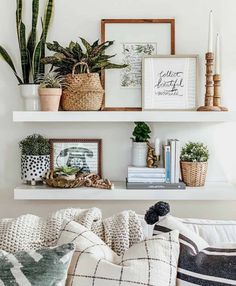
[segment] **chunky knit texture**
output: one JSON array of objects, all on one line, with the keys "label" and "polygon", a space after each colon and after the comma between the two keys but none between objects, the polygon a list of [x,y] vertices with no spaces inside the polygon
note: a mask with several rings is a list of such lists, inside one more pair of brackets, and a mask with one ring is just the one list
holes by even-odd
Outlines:
[{"label": "chunky knit texture", "polygon": [[144,238],[140,220],[137,214],[132,211],[125,211],[106,219],[102,219],[102,214],[100,209],[94,208],[89,209],[68,209],[60,210],[52,214],[45,218],[38,217],[30,214],[24,215],[14,219],[4,219],[0,220],[0,249],[10,252],[15,252],[25,250],[35,249],[36,250],[41,248],[55,246],[61,229],[62,224],[65,219],[78,222],[96,234],[111,248],[119,255],[121,255],[130,247]]}]

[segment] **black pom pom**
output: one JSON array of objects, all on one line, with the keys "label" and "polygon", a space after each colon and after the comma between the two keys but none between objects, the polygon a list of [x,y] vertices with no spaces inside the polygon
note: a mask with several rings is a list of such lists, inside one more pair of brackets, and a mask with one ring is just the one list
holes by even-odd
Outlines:
[{"label": "black pom pom", "polygon": [[170,211],[170,207],[168,203],[164,202],[159,202],[154,205],[155,206],[150,207],[148,211],[146,212],[145,216],[145,220],[147,223],[148,224],[152,225],[159,221],[159,216],[163,216],[167,215]]},{"label": "black pom pom", "polygon": [[163,216],[167,215],[170,211],[170,207],[168,203],[160,201],[161,202],[159,202],[154,205],[154,207],[158,215],[159,216]]},{"label": "black pom pom", "polygon": [[146,224],[152,225],[156,223],[159,219],[158,213],[156,211],[154,206],[152,206],[152,208],[151,206],[147,212],[146,211],[145,217],[145,221],[148,223]]}]

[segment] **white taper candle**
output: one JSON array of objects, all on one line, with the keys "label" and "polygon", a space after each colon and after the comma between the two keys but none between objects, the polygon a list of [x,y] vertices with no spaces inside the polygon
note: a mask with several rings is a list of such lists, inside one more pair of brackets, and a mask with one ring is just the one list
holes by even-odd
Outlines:
[{"label": "white taper candle", "polygon": [[208,42],[208,51],[209,53],[213,53],[213,12],[211,9],[209,16],[209,27]]},{"label": "white taper candle", "polygon": [[220,46],[220,36],[221,35],[217,34],[216,43],[216,48],[215,55],[216,53],[215,62],[215,74],[220,75],[221,71],[221,61]]}]

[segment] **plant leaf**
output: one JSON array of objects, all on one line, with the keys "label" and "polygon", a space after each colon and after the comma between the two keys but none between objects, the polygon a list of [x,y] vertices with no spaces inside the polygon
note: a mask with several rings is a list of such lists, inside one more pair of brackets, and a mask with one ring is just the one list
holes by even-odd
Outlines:
[{"label": "plant leaf", "polygon": [[16,27],[17,31],[18,39],[20,38],[19,31],[20,24],[22,21],[22,0],[16,0],[16,8],[17,6],[16,11]]},{"label": "plant leaf", "polygon": [[5,49],[1,46],[0,47],[0,55],[11,68],[19,83],[20,84],[22,84],[23,83],[21,79],[18,75],[16,71],[15,67],[11,58]]},{"label": "plant leaf", "polygon": [[30,73],[29,59],[26,42],[26,31],[24,23],[21,21],[19,25],[19,43],[21,58],[21,62],[23,78],[23,82],[26,84],[29,83],[29,71]]},{"label": "plant leaf", "polygon": [[86,50],[89,55],[92,50],[92,46],[87,42],[89,41],[87,41],[83,38],[80,37],[80,39],[86,49]]},{"label": "plant leaf", "polygon": [[29,57],[32,62],[33,54],[35,49],[36,43],[37,31],[37,27],[39,11],[39,0],[33,0],[32,5],[32,26],[30,34],[27,45],[27,48],[29,53]]},{"label": "plant leaf", "polygon": [[33,78],[34,82],[36,82],[39,74],[40,74],[41,55],[43,42],[42,41],[41,39],[36,46],[33,54],[32,63],[32,68]]}]

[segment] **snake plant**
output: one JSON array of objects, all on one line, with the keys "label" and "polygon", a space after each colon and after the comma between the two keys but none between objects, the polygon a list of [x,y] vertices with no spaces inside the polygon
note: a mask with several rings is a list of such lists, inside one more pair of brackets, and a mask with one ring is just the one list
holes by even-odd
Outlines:
[{"label": "snake plant", "polygon": [[38,41],[37,39],[37,30],[39,14],[39,0],[32,0],[32,23],[31,30],[27,41],[26,36],[26,28],[23,22],[22,18],[23,4],[22,0],[16,0],[16,24],[17,36],[19,45],[21,65],[22,71],[22,76],[17,72],[14,64],[9,54],[5,48],[0,45],[0,55],[5,61],[9,65],[17,79],[19,84],[35,83],[39,73],[40,74],[45,73],[45,66],[41,63],[41,59],[45,57],[45,48],[48,31],[50,24],[52,16],[53,10],[54,0],[48,0],[45,10],[45,14],[43,19],[41,19],[42,27],[41,35]]},{"label": "snake plant", "polygon": [[109,62],[115,55],[107,55],[104,53],[106,49],[113,45],[114,41],[107,41],[100,44],[98,40],[91,44],[81,37],[82,46],[77,42],[71,41],[69,45],[65,48],[61,46],[58,42],[54,41],[53,43],[47,43],[47,47],[49,50],[55,52],[53,56],[46,57],[42,59],[42,63],[47,64],[51,64],[53,69],[54,68],[56,69],[53,71],[60,75],[64,75],[71,74],[74,68],[76,73],[85,73],[88,71],[92,73],[100,73],[102,70],[107,69],[124,68],[128,65],[121,65]]}]

